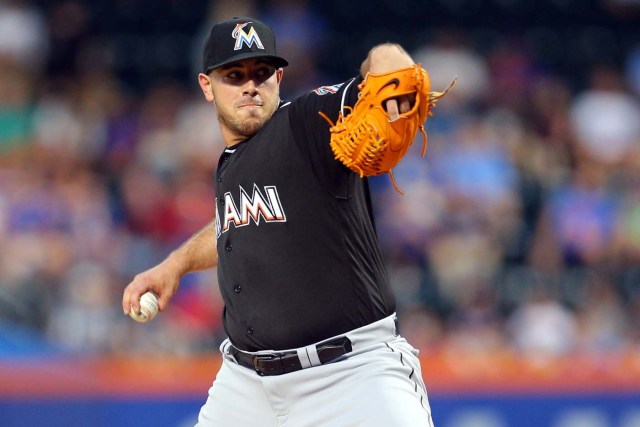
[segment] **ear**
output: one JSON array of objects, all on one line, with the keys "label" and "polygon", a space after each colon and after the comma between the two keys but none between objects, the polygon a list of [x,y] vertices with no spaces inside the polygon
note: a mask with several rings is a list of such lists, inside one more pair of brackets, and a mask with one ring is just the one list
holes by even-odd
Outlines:
[{"label": "ear", "polygon": [[207,102],[214,102],[214,98],[213,94],[212,85],[210,77],[203,73],[199,73],[198,76],[198,82]]},{"label": "ear", "polygon": [[276,75],[278,85],[279,84],[281,83],[284,71],[283,68],[280,68],[276,70]]}]

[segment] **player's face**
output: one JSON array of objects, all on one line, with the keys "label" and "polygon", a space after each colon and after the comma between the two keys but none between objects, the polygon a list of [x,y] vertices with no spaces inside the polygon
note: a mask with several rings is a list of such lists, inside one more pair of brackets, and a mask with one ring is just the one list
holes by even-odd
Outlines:
[{"label": "player's face", "polygon": [[[213,70],[208,76],[200,75],[200,83],[207,100],[214,101],[217,107],[218,117],[222,132],[228,145],[244,140],[253,135],[262,128],[278,107],[279,99],[279,86],[282,76],[282,69],[276,69],[268,60],[260,58],[235,62]],[[202,76],[207,77],[207,81],[203,81]],[[210,97],[207,95],[210,89]]]}]

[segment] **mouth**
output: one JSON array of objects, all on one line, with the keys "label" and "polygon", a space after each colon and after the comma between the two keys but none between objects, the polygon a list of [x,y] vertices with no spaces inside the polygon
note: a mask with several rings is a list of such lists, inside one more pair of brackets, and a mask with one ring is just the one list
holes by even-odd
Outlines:
[{"label": "mouth", "polygon": [[260,107],[264,104],[260,101],[262,100],[248,98],[250,99],[245,98],[238,103],[237,108],[255,108]]}]

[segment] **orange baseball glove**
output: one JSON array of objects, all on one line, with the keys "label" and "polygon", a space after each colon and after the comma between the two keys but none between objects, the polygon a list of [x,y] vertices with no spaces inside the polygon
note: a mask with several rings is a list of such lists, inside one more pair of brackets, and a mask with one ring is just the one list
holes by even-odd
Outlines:
[{"label": "orange baseball glove", "polygon": [[[354,107],[344,107],[349,110],[346,116],[341,112],[335,124],[324,114],[320,113],[330,124],[331,139],[330,144],[335,157],[346,166],[361,176],[375,176],[388,172],[395,189],[400,192],[393,177],[392,170],[405,154],[420,129],[423,136],[423,146],[422,155],[424,156],[427,144],[427,136],[423,126],[437,100],[444,96],[453,85],[455,80],[442,92],[430,92],[430,79],[428,73],[418,63],[410,67],[382,74],[368,74],[363,82],[359,85],[360,97]],[[405,95],[415,96],[415,100],[409,111],[401,113],[393,122],[385,107],[387,100]]]}]

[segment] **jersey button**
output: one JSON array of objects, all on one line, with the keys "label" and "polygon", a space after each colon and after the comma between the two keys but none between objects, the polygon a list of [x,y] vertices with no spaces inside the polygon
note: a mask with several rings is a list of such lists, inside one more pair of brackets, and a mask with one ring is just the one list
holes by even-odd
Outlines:
[{"label": "jersey button", "polygon": [[240,285],[236,285],[233,289],[234,292],[236,293],[240,293],[241,291],[241,287]]},{"label": "jersey button", "polygon": [[250,335],[252,335],[254,333],[254,329],[253,327],[249,327],[247,330],[247,334]]},{"label": "jersey button", "polygon": [[227,242],[225,248],[227,251],[231,251],[232,250],[232,246],[231,242]]}]

